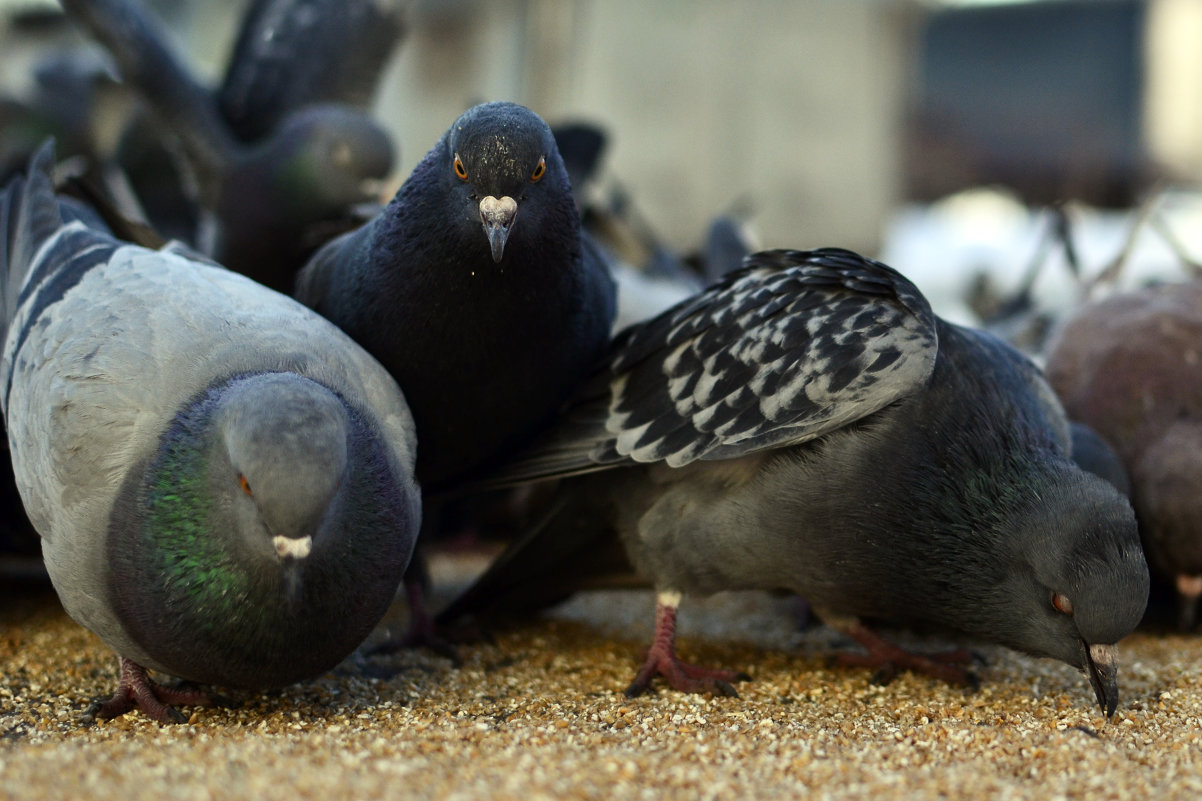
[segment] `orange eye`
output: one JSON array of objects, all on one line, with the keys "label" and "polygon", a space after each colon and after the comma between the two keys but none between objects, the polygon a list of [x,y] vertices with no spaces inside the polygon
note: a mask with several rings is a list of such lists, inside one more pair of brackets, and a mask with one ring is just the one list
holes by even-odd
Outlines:
[{"label": "orange eye", "polygon": [[239,473],[238,478],[239,484],[244,493],[249,496],[253,494],[246,478],[243,474]]},{"label": "orange eye", "polygon": [[468,177],[467,171],[462,161],[457,153],[455,153],[453,165],[456,176],[460,179],[466,181]]},{"label": "orange eye", "polygon": [[546,171],[545,157],[540,157],[540,158],[530,178],[531,182],[537,182],[542,178]]},{"label": "orange eye", "polygon": [[1054,593],[1052,597],[1052,604],[1057,611],[1067,615],[1072,615],[1073,609],[1072,603],[1066,595],[1059,593]]}]

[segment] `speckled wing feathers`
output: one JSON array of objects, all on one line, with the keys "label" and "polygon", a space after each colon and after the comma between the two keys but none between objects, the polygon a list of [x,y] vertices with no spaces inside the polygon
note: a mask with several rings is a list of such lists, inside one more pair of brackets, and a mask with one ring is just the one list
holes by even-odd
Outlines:
[{"label": "speckled wing feathers", "polygon": [[744,267],[720,283],[646,323],[628,329],[616,338],[604,368],[585,386],[549,439],[498,473],[497,484],[571,474],[628,462],[665,462],[675,468],[699,459],[729,459],[763,449],[809,440],[875,412],[923,384],[933,368],[937,347],[933,312],[918,290],[895,270],[843,250],[827,249],[815,251],[769,251],[749,256]]}]

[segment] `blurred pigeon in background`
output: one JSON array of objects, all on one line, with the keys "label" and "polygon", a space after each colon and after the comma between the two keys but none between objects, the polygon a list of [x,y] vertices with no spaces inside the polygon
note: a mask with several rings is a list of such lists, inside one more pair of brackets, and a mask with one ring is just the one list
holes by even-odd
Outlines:
[{"label": "blurred pigeon in background", "polygon": [[373,93],[375,77],[403,29],[395,8],[384,0],[358,0],[344,3],[260,2],[251,5],[221,89],[215,92],[200,85],[173,47],[165,31],[136,0],[63,0],[66,11],[111,52],[123,79],[140,93],[158,126],[158,133],[176,143],[200,205],[212,215],[215,229],[202,248],[227,266],[275,289],[290,291],[295,272],[322,241],[322,230],[353,213],[356,205],[375,200],[379,183],[392,168],[393,150],[390,136],[359,106]]},{"label": "blurred pigeon in background", "polygon": [[639,695],[658,673],[677,689],[732,694],[737,673],[686,665],[674,653],[676,609],[682,597],[741,589],[782,589],[804,596],[823,620],[864,644],[868,654],[844,660],[888,670],[911,668],[955,682],[969,681],[964,652],[926,657],[904,651],[869,631],[865,618],[935,626],[1084,668],[1104,713],[1113,714],[1118,701],[1116,644],[1140,622],[1148,596],[1148,574],[1130,506],[1109,484],[1077,468],[1068,458],[1068,426],[1051,390],[1032,363],[995,337],[937,319],[917,289],[897,272],[845,250],[765,251],[703,294],[617,336],[604,367],[584,385],[544,440],[489,479],[491,485],[564,477],[548,519],[511,547],[441,618],[538,608],[622,565],[615,552],[619,538],[631,566],[655,585],[658,601],[655,640],[628,694]]},{"label": "blurred pigeon in background", "polygon": [[96,161],[102,160],[101,153],[112,147],[132,105],[128,91],[119,85],[102,57],[94,51],[64,46],[50,48],[32,65],[30,86],[23,95],[0,98],[0,185],[25,170],[29,160],[47,137],[54,137],[63,156],[84,155]]},{"label": "blurred pigeon in background", "polygon": [[1202,477],[1202,371],[1198,370],[1202,349],[1202,281],[1163,285],[1119,294],[1083,306],[1056,331],[1048,347],[1047,375],[1070,416],[1091,426],[1115,448],[1130,478],[1131,494],[1147,556],[1154,573],[1173,584],[1179,600],[1179,626],[1188,630],[1196,624],[1198,600],[1202,595],[1202,499],[1197,490]]},{"label": "blurred pigeon in background", "polygon": [[552,133],[564,164],[573,193],[577,201],[577,206],[582,214],[589,205],[587,199],[599,173],[602,159],[608,144],[607,134],[601,126],[585,121],[564,121],[552,127]]},{"label": "blurred pigeon in background", "polygon": [[157,251],[123,243],[86,222],[95,216],[54,195],[51,179],[53,148],[48,145],[0,198],[0,252],[5,334],[0,393],[17,486],[39,534],[47,567],[65,610],[119,653],[122,679],[117,694],[95,711],[106,718],[136,707],[159,721],[183,719],[168,704],[205,702],[204,693],[161,686],[147,677],[147,667],[197,682],[249,688],[279,687],[323,673],[348,655],[379,621],[395,595],[419,529],[420,496],[413,478],[415,430],[403,396],[383,368],[336,327],[284,296],[193,256],[176,244]]},{"label": "blurred pigeon in background", "polygon": [[1122,461],[1111,445],[1091,427],[1076,421],[1070,421],[1071,451],[1072,460],[1081,468],[1104,479],[1124,496],[1130,498],[1131,492],[1130,478]]},{"label": "blurred pigeon in background", "polygon": [[405,13],[412,0],[252,0],[246,11],[216,100],[222,116],[236,136],[244,142],[255,142],[272,135],[297,110],[312,104],[336,103],[366,112],[372,107],[381,73],[406,33]]},{"label": "blurred pigeon in background", "polygon": [[693,252],[679,253],[667,245],[638,210],[633,200],[623,188],[613,186],[608,193],[598,191],[602,162],[608,143],[608,136],[603,126],[582,120],[563,121],[551,128],[567,170],[582,219],[583,235],[603,250],[617,284],[618,298],[614,328],[615,332],[653,316],[740,266],[743,258],[754,250],[746,222],[747,211],[740,202],[739,210],[717,216],[708,226],[704,243]]}]

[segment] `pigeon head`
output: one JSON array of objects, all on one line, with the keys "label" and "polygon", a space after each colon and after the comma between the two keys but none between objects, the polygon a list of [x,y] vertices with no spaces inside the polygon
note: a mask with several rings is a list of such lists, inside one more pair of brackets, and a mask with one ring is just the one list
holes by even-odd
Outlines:
[{"label": "pigeon head", "polygon": [[[260,145],[249,148],[242,158],[245,167],[230,172],[223,187],[223,209],[250,202],[271,202],[307,219],[321,219],[345,213],[350,206],[376,199],[380,184],[393,166],[393,146],[389,135],[367,115],[353,109],[333,104],[308,106],[286,117],[277,131]],[[271,187],[272,198],[246,197],[248,189],[262,186]]]},{"label": "pigeon head", "polygon": [[1131,506],[1108,482],[1074,469],[1040,486],[1026,508],[1013,511],[1014,516],[1008,572],[994,599],[1009,610],[997,632],[999,641],[1024,652],[1055,658],[1085,671],[1105,714],[1112,716],[1118,702],[1116,644],[1133,630],[1143,617],[1149,592],[1149,576]]},{"label": "pigeon head", "polygon": [[224,450],[213,463],[229,462],[223,478],[218,470],[212,477],[230,498],[240,532],[251,540],[247,545],[271,559],[273,555],[286,565],[308,557],[342,483],[348,460],[348,421],[345,407],[335,395],[316,383],[280,373],[233,386],[214,420]]},{"label": "pigeon head", "polygon": [[108,583],[114,606],[131,639],[145,652],[148,664],[193,681],[239,687],[281,686],[328,670],[359,644],[390,603],[407,562],[412,526],[380,442],[366,435],[365,420],[339,396],[314,381],[289,373],[260,373],[221,382],[187,403],[160,439],[160,449],[143,471],[132,471],[115,509],[109,535],[115,556]]},{"label": "pigeon head", "polygon": [[493,263],[502,263],[508,244],[540,231],[554,208],[571,210],[574,219],[575,208],[566,171],[550,128],[538,115],[523,106],[506,102],[495,102],[474,106],[457,119],[436,151],[441,163],[436,165],[445,183],[458,187],[454,194],[458,201],[456,217],[459,224],[481,231]]}]

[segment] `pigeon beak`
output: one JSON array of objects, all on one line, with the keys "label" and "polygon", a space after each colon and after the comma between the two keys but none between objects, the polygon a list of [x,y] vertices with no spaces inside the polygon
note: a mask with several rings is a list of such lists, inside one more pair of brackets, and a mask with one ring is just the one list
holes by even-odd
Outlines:
[{"label": "pigeon beak", "polygon": [[1108,719],[1113,717],[1118,703],[1117,658],[1117,645],[1095,644],[1086,646],[1085,663],[1085,671],[1094,690],[1098,703]]},{"label": "pigeon beak", "polygon": [[502,258],[505,245],[515,219],[517,211],[517,202],[512,197],[504,196],[499,199],[493,196],[487,196],[479,202],[479,214],[490,245],[491,253],[494,262],[499,263]]},{"label": "pigeon beak", "polygon": [[312,550],[312,536],[306,536],[299,538],[292,538],[284,536],[274,536],[272,540],[275,550],[281,561],[290,558],[297,560],[306,558]]}]

